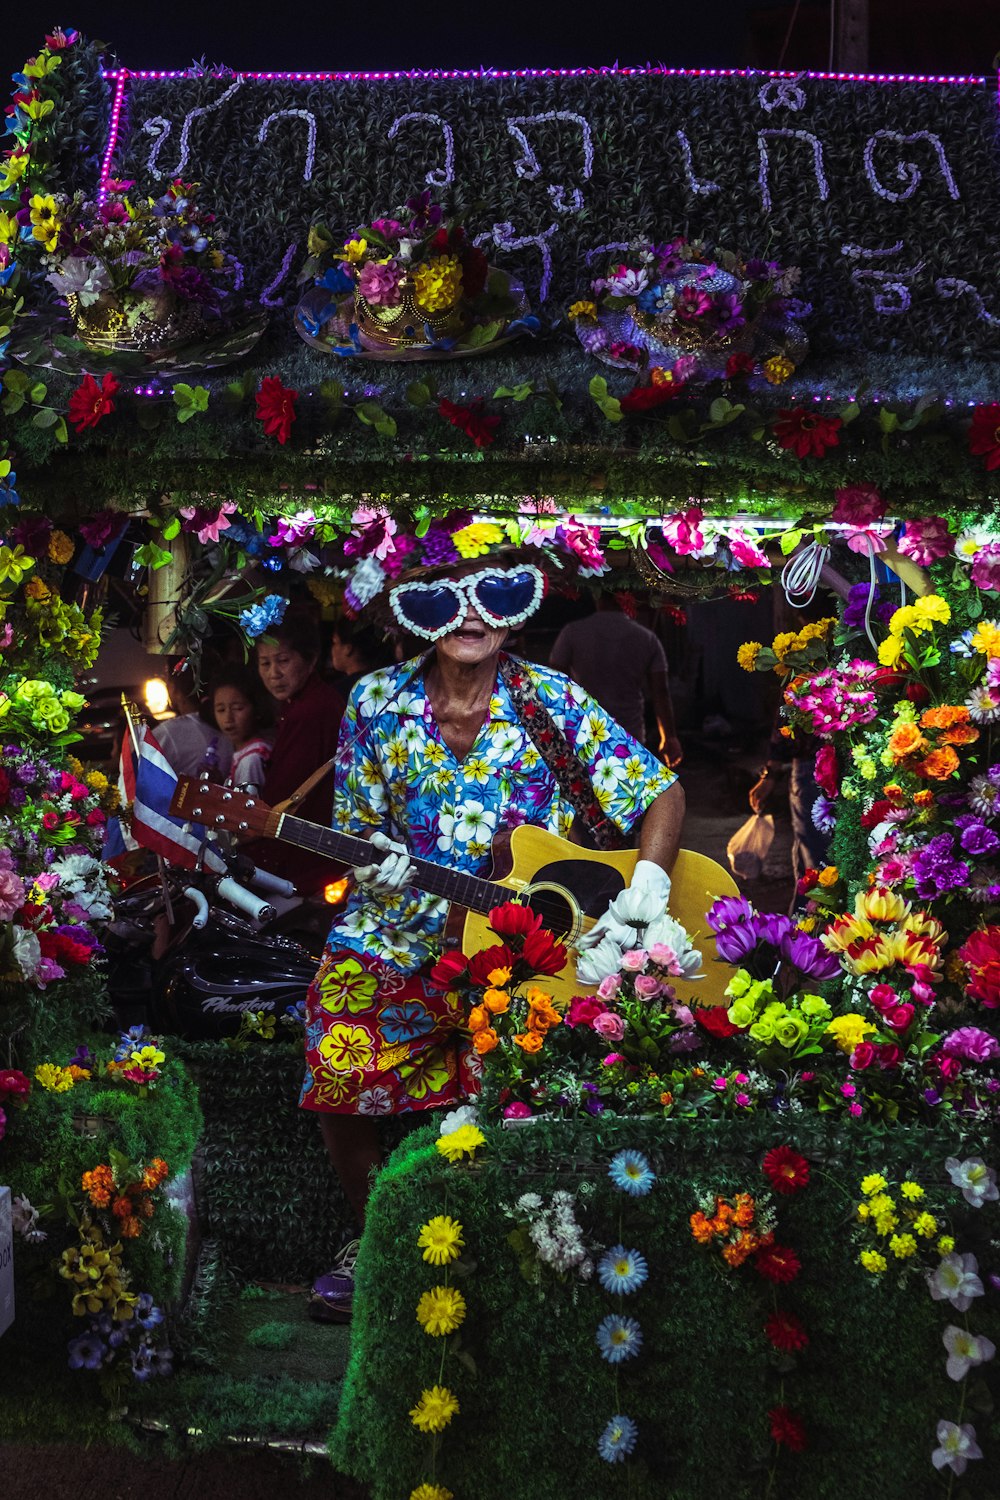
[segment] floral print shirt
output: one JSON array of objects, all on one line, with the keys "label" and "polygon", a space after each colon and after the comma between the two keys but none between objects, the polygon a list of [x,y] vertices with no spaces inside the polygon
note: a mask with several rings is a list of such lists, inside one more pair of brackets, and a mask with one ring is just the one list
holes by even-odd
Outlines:
[{"label": "floral print shirt", "polygon": [[[433,658],[431,654],[367,675],[354,686],[341,728],[337,757],[333,827],[359,836],[375,829],[403,842],[412,854],[468,874],[488,875],[491,841],[497,833],[527,823],[568,837],[575,814],[518,718],[508,690],[499,674],[487,715],[469,754],[460,762],[443,739],[424,689],[424,671]],[[521,663],[543,703],[589,772],[601,809],[627,834],[676,777],[566,675],[533,663]],[[361,888],[354,891],[330,930],[329,945],[385,959],[404,973],[412,973],[437,955],[449,905],[442,899],[411,888],[390,899],[369,900]]]}]

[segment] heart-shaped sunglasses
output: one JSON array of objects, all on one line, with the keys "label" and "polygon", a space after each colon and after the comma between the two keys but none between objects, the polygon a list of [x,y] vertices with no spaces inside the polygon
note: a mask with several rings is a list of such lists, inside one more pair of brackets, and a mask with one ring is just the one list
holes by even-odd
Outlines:
[{"label": "heart-shaped sunglasses", "polygon": [[494,628],[510,627],[523,622],[535,611],[544,594],[544,575],[536,566],[527,565],[509,570],[488,569],[457,579],[444,578],[429,582],[399,583],[389,594],[390,607],[398,623],[411,633],[431,641],[437,640],[460,626],[470,605],[483,621]]}]

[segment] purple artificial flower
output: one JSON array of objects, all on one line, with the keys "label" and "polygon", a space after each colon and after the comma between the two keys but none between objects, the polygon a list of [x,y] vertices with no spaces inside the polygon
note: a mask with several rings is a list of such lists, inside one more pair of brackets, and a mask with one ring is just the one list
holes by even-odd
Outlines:
[{"label": "purple artificial flower", "polygon": [[811,815],[814,827],[822,834],[829,836],[833,834],[836,827],[836,803],[827,797],[821,794],[813,804]]},{"label": "purple artificial flower", "polygon": [[715,297],[712,312],[712,316],[719,331],[725,333],[734,332],[745,324],[745,319],[742,303],[734,293],[722,293]]},{"label": "purple artificial flower", "polygon": [[75,1066],[86,1069],[92,1068],[95,1060],[94,1055],[86,1045],[82,1044],[77,1047],[73,1056],[70,1060],[68,1066]]},{"label": "purple artificial flower", "polygon": [[717,933],[733,925],[752,922],[756,915],[755,909],[744,897],[724,897],[715,901],[708,913],[706,919],[711,930]]},{"label": "purple artificial flower", "polygon": [[970,819],[966,825],[962,827],[959,841],[964,851],[975,856],[980,856],[994,853],[1000,846],[1000,836],[979,819]]},{"label": "purple artificial flower", "polygon": [[839,957],[825,948],[819,939],[801,931],[795,931],[790,933],[780,942],[779,951],[782,957],[799,969],[803,976],[818,982],[834,978],[841,970]]},{"label": "purple artificial flower", "polygon": [[163,1322],[163,1313],[161,1309],[154,1305],[152,1294],[144,1293],[139,1295],[134,1314],[138,1326],[149,1331]]},{"label": "purple artificial flower", "polygon": [[680,1054],[694,1051],[700,1047],[703,1039],[701,1034],[696,1027],[685,1027],[669,1037],[668,1050],[671,1054]]},{"label": "purple artificial flower", "polygon": [[168,1346],[152,1350],[152,1357],[153,1373],[158,1376],[168,1376],[172,1374],[173,1368],[173,1352]]},{"label": "purple artificial flower", "polygon": [[944,1039],[941,1050],[948,1056],[975,1063],[986,1063],[1000,1056],[1000,1042],[989,1032],[979,1027],[969,1025],[957,1028]]},{"label": "purple artificial flower", "polygon": [[738,923],[719,932],[714,936],[718,954],[722,960],[731,964],[738,964],[751,955],[760,944],[756,926],[745,923]]},{"label": "purple artificial flower", "polygon": [[971,871],[968,865],[954,857],[954,843],[951,834],[944,833],[931,840],[926,846],[915,853],[913,859],[913,872],[918,896],[923,900],[933,899],[950,891],[967,885]]},{"label": "purple artificial flower", "polygon": [[134,1378],[140,1382],[146,1382],[154,1372],[153,1367],[153,1350],[146,1343],[141,1343],[132,1353],[132,1369]]},{"label": "purple artificial flower", "polygon": [[68,1362],[69,1368],[75,1370],[84,1369],[95,1370],[100,1369],[107,1346],[96,1333],[90,1332],[70,1341],[68,1347],[69,1358]]},{"label": "purple artificial flower", "polygon": [[443,529],[432,526],[421,540],[421,563],[427,567],[438,567],[447,566],[458,562],[459,555],[452,541],[450,532]]},{"label": "purple artificial flower", "polygon": [[755,921],[759,941],[768,943],[777,948],[787,938],[794,928],[794,922],[788,915],[780,913],[765,913],[757,915]]}]

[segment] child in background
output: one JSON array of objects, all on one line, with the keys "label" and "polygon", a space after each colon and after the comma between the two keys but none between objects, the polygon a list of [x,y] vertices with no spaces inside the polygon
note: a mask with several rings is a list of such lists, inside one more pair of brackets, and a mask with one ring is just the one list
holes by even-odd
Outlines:
[{"label": "child in background", "polygon": [[213,681],[209,701],[215,723],[233,745],[233,757],[226,785],[246,788],[257,793],[262,788],[271,751],[271,740],[263,731],[272,721],[272,715],[265,701],[255,674],[246,669],[234,668],[223,672]]}]

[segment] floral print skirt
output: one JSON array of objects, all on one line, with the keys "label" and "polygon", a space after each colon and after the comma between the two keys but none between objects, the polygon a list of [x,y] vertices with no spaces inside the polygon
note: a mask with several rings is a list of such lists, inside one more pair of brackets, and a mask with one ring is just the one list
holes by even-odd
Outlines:
[{"label": "floral print skirt", "polygon": [[380,1116],[449,1105],[478,1093],[481,1063],[460,1023],[462,1018],[445,993],[431,987],[424,971],[406,976],[383,959],[328,945],[306,999],[306,1072],[299,1103],[302,1108],[318,1112]]}]

